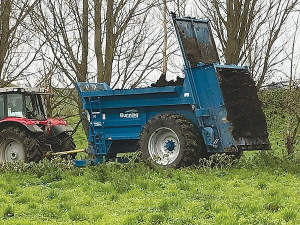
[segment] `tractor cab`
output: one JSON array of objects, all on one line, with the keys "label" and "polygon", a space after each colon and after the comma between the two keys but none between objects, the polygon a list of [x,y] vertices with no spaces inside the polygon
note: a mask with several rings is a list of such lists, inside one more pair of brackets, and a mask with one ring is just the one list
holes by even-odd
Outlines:
[{"label": "tractor cab", "polygon": [[36,120],[46,120],[46,111],[44,101],[42,95],[47,93],[44,89],[36,88],[14,88],[11,87],[7,88],[0,88],[0,119],[7,117],[18,117]]}]

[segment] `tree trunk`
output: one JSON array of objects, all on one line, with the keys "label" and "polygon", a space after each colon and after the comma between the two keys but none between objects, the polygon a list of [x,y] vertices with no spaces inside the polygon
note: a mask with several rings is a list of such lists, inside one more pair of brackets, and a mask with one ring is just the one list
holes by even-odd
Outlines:
[{"label": "tree trunk", "polygon": [[167,64],[167,33],[167,17],[166,19],[167,13],[167,4],[166,0],[163,0],[163,22],[164,34],[163,51],[163,61],[162,74],[166,80]]},{"label": "tree trunk", "polygon": [[104,80],[104,67],[102,49],[102,33],[101,12],[102,0],[94,0],[95,9],[94,13],[95,21],[95,37],[94,41],[95,45],[95,51],[97,63],[97,82],[103,82]]},{"label": "tree trunk", "polygon": [[0,87],[3,80],[3,75],[2,73],[6,55],[9,48],[9,27],[10,23],[11,5],[11,1],[9,0],[3,0],[1,1],[0,22],[1,29],[0,38]]},{"label": "tree trunk", "polygon": [[[88,47],[88,0],[83,0],[83,6],[82,25],[83,25],[82,30],[82,60],[80,66],[80,74],[78,78],[79,83],[80,82],[84,81],[83,82],[87,81],[87,67]],[[78,104],[79,112],[83,120],[82,121],[83,128],[85,133],[86,137],[88,137],[89,131],[89,122],[84,118],[83,118],[82,111],[81,105],[81,101],[79,98]]]},{"label": "tree trunk", "polygon": [[88,0],[83,0],[83,5],[82,24],[82,60],[80,66],[80,76],[78,77],[78,81],[86,81],[87,79],[87,67],[88,49]]},{"label": "tree trunk", "polygon": [[286,146],[288,154],[290,154],[294,153],[294,142],[291,137],[287,137],[286,144]]},{"label": "tree trunk", "polygon": [[106,39],[105,56],[104,73],[103,77],[103,81],[110,85],[112,70],[113,61],[114,57],[115,43],[114,28],[115,20],[113,12],[113,8],[114,0],[107,0],[107,5],[106,24]]}]

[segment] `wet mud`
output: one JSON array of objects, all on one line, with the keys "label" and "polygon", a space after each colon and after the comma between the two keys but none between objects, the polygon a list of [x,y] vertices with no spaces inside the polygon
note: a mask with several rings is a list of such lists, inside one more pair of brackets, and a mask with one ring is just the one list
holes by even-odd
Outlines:
[{"label": "wet mud", "polygon": [[[197,22],[192,23],[189,21],[176,21],[176,24],[182,44],[185,54],[186,58],[190,63],[191,67],[196,67],[198,63],[211,64],[219,61],[218,54],[216,48],[211,32],[207,23],[195,23]],[[190,32],[194,30],[196,32]]]},{"label": "wet mud", "polygon": [[172,80],[168,81],[166,79],[166,75],[164,74],[162,74],[158,80],[157,81],[157,82],[151,84],[151,87],[157,87],[174,86],[182,86],[184,81],[184,78],[182,78],[178,76],[177,76],[176,80]]}]

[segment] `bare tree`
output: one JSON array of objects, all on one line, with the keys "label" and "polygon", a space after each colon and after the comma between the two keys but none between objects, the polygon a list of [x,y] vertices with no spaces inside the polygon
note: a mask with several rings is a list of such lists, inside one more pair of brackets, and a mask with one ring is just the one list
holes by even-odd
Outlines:
[{"label": "bare tree", "polygon": [[161,64],[162,59],[158,56],[161,52],[162,38],[161,32],[159,31],[155,34],[151,34],[151,28],[149,31],[147,23],[143,21],[148,18],[145,17],[144,19],[138,26],[133,26],[127,27],[126,35],[122,35],[120,38],[119,43],[121,43],[120,47],[116,49],[115,55],[114,66],[112,77],[111,87],[124,89],[125,88],[135,88],[146,82],[149,74],[153,73],[154,70],[158,69]]},{"label": "bare tree", "polygon": [[299,87],[296,76],[299,71],[300,54],[296,51],[296,43],[297,41],[300,23],[300,17],[298,14],[295,24],[295,31],[293,35],[292,40],[291,52],[287,54],[290,64],[289,79],[289,83],[287,91],[286,104],[288,112],[286,117],[287,125],[286,135],[285,139],[285,143],[287,150],[288,154],[294,153],[294,145],[295,145],[298,132],[300,124],[300,107],[299,100],[300,96]]},{"label": "bare tree", "polygon": [[[78,109],[76,89],[72,88],[64,88],[69,86],[70,82],[64,78],[66,77],[60,75],[60,71],[56,64],[58,63],[55,60],[51,61],[44,57],[46,56],[42,55],[42,60],[38,65],[43,68],[39,69],[39,75],[36,79],[26,82],[36,87],[44,87],[49,90],[50,94],[44,96],[45,103],[47,110],[47,117],[50,118],[60,117],[67,118],[79,115],[78,114],[78,111],[73,111],[69,109]],[[56,85],[59,83],[61,85]]]},{"label": "bare tree", "polygon": [[[266,79],[268,74],[272,71],[274,67],[282,62],[286,58],[280,58],[279,55],[285,50],[286,46],[283,44],[281,48],[276,46],[280,43],[275,42],[281,37],[281,34],[285,31],[284,27],[290,15],[298,4],[300,0],[289,0],[285,1],[277,1],[271,2],[270,11],[271,20],[268,20],[267,24],[269,28],[267,31],[267,39],[266,43],[261,43],[261,46],[264,47],[264,53],[263,57],[263,63],[257,63],[256,65],[257,71],[255,75],[254,73],[254,77],[257,81],[257,87],[260,88]],[[262,68],[261,70],[257,68]]]},{"label": "bare tree", "polygon": [[[43,57],[50,65],[54,64],[56,68],[55,78],[58,82],[60,87],[74,87],[76,82],[91,81],[96,76],[99,83],[104,81],[109,84],[113,81],[111,86],[120,88],[135,87],[141,83],[149,73],[156,68],[160,61],[155,57],[160,48],[159,37],[162,35],[158,32],[154,32],[155,28],[149,26],[151,19],[148,13],[154,6],[147,1],[138,0],[134,1],[98,1],[88,2],[88,0],[76,1],[52,0],[48,0],[39,4],[39,11],[33,15],[33,20],[37,29],[43,40],[47,43],[47,47],[43,47]],[[78,98],[76,101],[81,115],[81,104]],[[94,56],[96,56],[97,66],[93,68]],[[85,127],[86,134],[88,133],[87,124]],[[154,37],[149,39],[148,35]],[[94,47],[92,41],[94,38]]]},{"label": "bare tree", "polygon": [[167,1],[165,0],[163,0],[163,27],[164,31],[163,54],[163,61],[162,74],[164,77],[164,79],[166,79],[167,65],[167,38],[168,40],[167,31]]},{"label": "bare tree", "polygon": [[170,12],[175,12],[179,16],[184,15],[186,10],[187,0],[161,0],[159,5],[155,8],[159,9],[155,11],[152,16],[156,18],[155,25],[162,29],[162,37],[161,35],[162,44],[161,44],[162,54],[157,57],[161,58],[161,65],[159,69],[157,69],[157,74],[160,75],[159,80],[156,82],[163,86],[167,79],[168,80],[174,79],[179,76],[183,76],[182,71],[183,60],[180,51],[176,35],[175,34]]},{"label": "bare tree", "polygon": [[299,1],[295,0],[280,1],[274,0],[267,1],[261,0],[232,0],[234,1],[217,0],[195,1],[195,2],[202,14],[211,19],[212,26],[220,42],[223,57],[227,64],[237,64],[247,62],[252,72],[253,77],[257,80],[257,87],[260,88],[267,76],[275,66],[283,60],[280,56],[285,47],[279,47],[277,42],[281,35],[288,18],[290,14]]},{"label": "bare tree", "polygon": [[67,5],[63,0],[56,1],[52,0],[48,0],[45,4],[41,3],[39,6],[39,13],[35,15],[35,20],[36,26],[51,50],[52,54],[49,59],[54,58],[57,63],[57,66],[71,82],[75,85],[76,81],[87,81],[88,47],[88,4],[87,0],[82,0],[81,2],[73,1],[69,1]]},{"label": "bare tree", "polygon": [[0,4],[0,74],[0,87],[6,86],[19,79],[25,78],[22,75],[28,71],[33,62],[37,60],[37,55],[42,44],[39,46],[33,46],[32,39],[34,35],[29,25],[30,24],[29,15],[34,9],[38,2],[38,0],[32,1],[28,0],[24,1],[18,0],[2,0]]},{"label": "bare tree", "polygon": [[186,8],[188,3],[187,0],[172,0],[175,4],[175,12],[178,16],[183,17],[181,16],[186,16]]},{"label": "bare tree", "polygon": [[[47,3],[41,3],[39,16],[36,21],[40,31],[47,41],[58,65],[65,75],[74,85],[76,81],[85,81],[93,79],[93,75],[95,72],[98,82],[105,82],[109,84],[113,81],[112,87],[123,87],[137,86],[153,69],[157,67],[159,61],[155,57],[159,49],[159,45],[158,41],[161,35],[154,27],[150,26],[151,19],[149,12],[155,4],[146,0],[126,1],[108,1],[96,0],[92,2],[85,0],[80,2],[74,1],[60,1],[47,0]],[[96,68],[93,67],[93,56],[96,55]],[[90,22],[88,18],[94,11],[94,17]],[[93,36],[94,30],[94,46],[90,44]]]},{"label": "bare tree", "polygon": [[95,49],[97,61],[97,82],[105,82],[113,87],[123,88],[128,87],[135,87],[144,80],[146,76],[159,65],[159,60],[155,57],[159,50],[159,46],[161,34],[155,25],[151,26],[152,20],[150,13],[155,5],[156,1],[136,0],[132,1],[126,0],[110,0],[106,1],[98,0],[94,0]]},{"label": "bare tree", "polygon": [[[41,37],[47,44],[47,48],[43,48],[43,58],[51,66],[55,61],[55,71],[61,72],[56,76],[60,89],[64,84],[66,88],[63,95],[65,95],[69,92],[74,93],[68,97],[76,102],[79,110],[79,115],[81,115],[81,103],[76,94],[74,88],[77,81],[82,82],[87,81],[88,75],[88,55],[89,51],[88,42],[88,17],[89,11],[88,4],[88,0],[77,1],[50,0],[39,3],[39,10],[33,15],[32,15],[34,23]],[[88,124],[84,121],[83,126],[86,134],[88,134]],[[51,53],[49,55],[49,48]],[[74,89],[69,89],[71,87]]]}]

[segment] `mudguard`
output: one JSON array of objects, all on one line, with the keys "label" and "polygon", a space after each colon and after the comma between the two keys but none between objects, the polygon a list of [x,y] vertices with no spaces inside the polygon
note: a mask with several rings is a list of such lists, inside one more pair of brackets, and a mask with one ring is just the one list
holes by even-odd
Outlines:
[{"label": "mudguard", "polygon": [[58,124],[60,125],[56,125],[52,126],[49,134],[49,137],[57,136],[62,133],[67,132],[71,132],[73,131],[72,127],[68,126],[70,125],[66,125]]},{"label": "mudguard", "polygon": [[3,127],[12,126],[22,127],[28,130],[33,133],[42,133],[45,131],[42,129],[33,122],[29,120],[22,118],[4,118],[0,123],[0,130],[2,126]]}]

